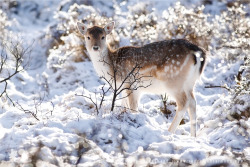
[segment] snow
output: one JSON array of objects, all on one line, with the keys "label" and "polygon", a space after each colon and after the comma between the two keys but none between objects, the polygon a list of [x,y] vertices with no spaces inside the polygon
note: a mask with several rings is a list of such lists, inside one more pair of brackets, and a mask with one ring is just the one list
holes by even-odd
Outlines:
[{"label": "snow", "polygon": [[[100,22],[101,26],[107,18],[112,17],[117,22],[113,34],[115,41],[119,41],[121,46],[133,44],[131,35],[132,31],[130,25],[149,23],[154,20],[160,24],[154,29],[148,29],[147,33],[140,32],[139,37],[134,39],[137,44],[143,39],[142,44],[169,36],[156,31],[167,26],[160,19],[174,19],[168,15],[174,11],[175,2],[151,1],[140,2],[134,1],[84,1],[73,1],[69,0],[59,1],[50,0],[42,1],[31,0],[22,2],[18,0],[19,6],[5,11],[5,7],[0,5],[7,14],[10,25],[7,30],[11,33],[22,38],[26,47],[32,44],[32,51],[30,57],[29,68],[18,74],[8,82],[8,93],[14,102],[21,105],[14,107],[9,100],[3,97],[0,98],[0,166],[15,165],[26,166],[34,163],[38,166],[73,166],[77,164],[81,166],[164,166],[168,165],[181,166],[193,165],[198,166],[210,166],[225,163],[229,166],[249,165],[250,161],[250,118],[240,122],[228,120],[228,104],[231,100],[228,91],[222,88],[204,88],[205,85],[221,85],[226,84],[230,87],[235,84],[234,78],[242,64],[244,60],[233,62],[225,61],[223,57],[224,51],[213,52],[209,57],[204,73],[195,86],[195,95],[197,102],[197,138],[190,137],[190,124],[188,114],[184,117],[186,123],[179,126],[174,135],[167,131],[174,117],[174,112],[167,118],[160,110],[162,103],[159,95],[144,95],[140,101],[138,112],[125,112],[119,107],[112,113],[110,109],[111,93],[107,94],[107,98],[98,114],[91,100],[83,96],[91,97],[99,102],[102,97],[99,97],[104,81],[100,80],[95,72],[92,64],[86,57],[86,53],[79,51],[83,43],[78,33],[74,33],[76,21],[85,18],[95,21],[105,14],[105,18]],[[214,17],[227,7],[217,0],[215,4],[204,6],[204,11]],[[192,12],[192,8],[202,3],[198,0],[186,1],[182,0],[179,5],[182,4],[188,8],[187,12]],[[127,20],[137,13],[145,8],[149,11],[144,15],[140,15],[137,20]],[[64,34],[60,39],[54,41],[53,36],[56,31]],[[39,120],[35,119],[32,115],[21,110],[20,106],[36,114]],[[175,111],[173,105],[167,106],[171,111]],[[84,23],[92,23],[84,19]],[[238,155],[237,160],[233,155]],[[1,91],[4,85],[0,85]],[[244,104],[245,109],[248,104]],[[124,30],[119,33],[120,29]]]}]

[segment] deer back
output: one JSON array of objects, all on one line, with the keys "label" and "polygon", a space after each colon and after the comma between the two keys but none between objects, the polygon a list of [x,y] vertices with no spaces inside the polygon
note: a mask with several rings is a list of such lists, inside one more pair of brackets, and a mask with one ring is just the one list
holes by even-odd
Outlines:
[{"label": "deer back", "polygon": [[[111,57],[116,65],[116,68],[125,73],[131,71],[135,66],[139,66],[141,73],[147,74],[160,79],[164,79],[165,77],[172,78],[182,72],[188,71],[189,66],[195,65],[202,57],[203,61],[201,63],[205,61],[205,51],[201,48],[193,44],[186,40],[180,39],[175,39],[173,40],[169,40],[151,43],[140,47],[136,47],[130,46],[122,47],[114,51],[111,55]],[[201,73],[204,65],[205,64],[201,64],[199,71]]]}]

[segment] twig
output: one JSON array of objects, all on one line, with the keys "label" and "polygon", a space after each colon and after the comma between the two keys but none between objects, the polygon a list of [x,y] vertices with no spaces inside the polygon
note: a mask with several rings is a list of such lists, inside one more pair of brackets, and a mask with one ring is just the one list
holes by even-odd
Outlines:
[{"label": "twig", "polygon": [[123,108],[127,110],[131,110],[132,111],[137,112],[137,110],[134,110],[124,106],[116,106],[118,105],[114,106],[118,108]]},{"label": "twig", "polygon": [[92,97],[90,96],[92,95],[86,96],[82,94],[80,95],[79,94],[75,94],[75,96],[80,96],[81,96],[90,100],[94,105],[96,109],[97,115],[99,114],[99,110],[96,97],[95,96],[96,101],[94,101]]},{"label": "twig", "polygon": [[208,85],[210,86],[205,86],[205,88],[223,88],[229,91],[230,91],[230,88],[224,85],[223,86],[213,85]]},{"label": "twig", "polygon": [[105,92],[104,87],[106,85],[103,85],[101,89],[102,90],[101,99],[99,106],[99,110],[101,108],[103,103],[105,99],[106,94],[108,93],[111,88],[110,86]]},{"label": "twig", "polygon": [[[42,96],[39,95],[39,96],[36,101],[35,97],[33,100],[33,104],[32,109],[24,109],[24,108],[17,100],[16,105],[17,105],[16,107],[20,110],[26,113],[28,113],[32,115],[35,119],[39,121],[39,118],[37,116],[38,112],[42,112],[39,110],[41,110],[40,108],[43,103],[45,98],[45,94]],[[53,102],[50,102],[52,106],[52,110],[51,110],[46,113],[45,114],[45,115],[49,113],[50,112],[51,114],[51,116],[54,110],[54,106]]]},{"label": "twig", "polygon": [[23,108],[22,105],[17,102],[16,103],[18,107],[21,107],[19,109],[26,113],[28,113],[32,115],[35,119],[39,121],[39,120],[36,114],[33,112],[29,110]]},{"label": "twig", "polygon": [[8,84],[6,80],[5,82],[5,86],[3,91],[0,95],[1,98],[2,96],[6,91],[7,87]]},{"label": "twig", "polygon": [[51,117],[54,110],[54,103],[52,101],[50,102],[52,106],[52,110],[49,111],[44,115],[48,115],[46,114],[51,113]]}]

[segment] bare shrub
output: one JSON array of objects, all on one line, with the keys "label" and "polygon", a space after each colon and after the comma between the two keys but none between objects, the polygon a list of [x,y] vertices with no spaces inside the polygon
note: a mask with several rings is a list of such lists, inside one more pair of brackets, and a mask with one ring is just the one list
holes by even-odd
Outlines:
[{"label": "bare shrub", "polygon": [[27,108],[25,108],[18,102],[19,101],[15,102],[16,108],[17,108],[27,114],[29,114],[34,117],[37,121],[41,121],[40,120],[38,113],[40,112],[41,114],[43,110],[42,111],[42,106],[46,106],[46,113],[43,114],[46,115],[52,116],[52,114],[54,110],[54,106],[53,102],[50,102],[51,109],[50,110],[48,109],[49,107],[48,103],[45,102],[45,94],[44,96],[40,96],[37,98],[33,98],[33,104]]},{"label": "bare shrub", "polygon": [[[125,99],[133,93],[133,91],[137,90],[141,88],[145,88],[151,85],[151,83],[150,76],[141,75],[140,72],[141,66],[137,63],[130,69],[125,72],[120,71],[121,68],[117,66],[115,62],[111,62],[113,63],[111,64],[105,61],[103,62],[109,65],[107,66],[111,66],[113,73],[108,73],[107,75],[109,76],[102,76],[101,79],[105,80],[107,84],[103,84],[101,88],[101,92],[95,92],[94,97],[90,96],[92,95],[87,96],[82,94],[76,94],[76,96],[82,96],[85,98],[89,99],[93,104],[97,113],[98,114],[99,114],[99,110],[103,107],[103,102],[106,101],[106,96],[110,91],[112,97],[110,111],[114,111],[114,108],[118,107],[122,107],[115,104],[119,100]],[[123,106],[122,108],[126,110],[129,109]],[[150,84],[145,84],[146,80]]]},{"label": "bare shrub", "polygon": [[[90,100],[94,107],[97,114],[97,115],[99,114],[101,109],[102,109],[104,101],[106,100],[105,98],[111,88],[111,87],[106,88],[106,86],[107,85],[103,84],[100,89],[100,91],[95,91],[94,93],[94,97],[91,95],[84,95],[84,93],[80,94],[74,94],[77,96],[81,96]],[[89,107],[93,108],[92,106]]]},{"label": "bare shrub", "polygon": [[167,118],[169,118],[169,116],[170,116],[172,112],[168,107],[168,106],[173,105],[175,107],[176,107],[176,103],[171,102],[173,103],[168,103],[168,97],[166,94],[160,96],[161,98],[161,100],[163,105],[160,109],[162,113],[166,115]]},{"label": "bare shrub", "polygon": [[5,94],[5,97],[11,101],[13,105],[15,105],[14,104],[11,98],[9,97],[7,89],[8,89],[8,82],[16,75],[21,72],[26,68],[28,67],[29,60],[29,56],[31,52],[31,46],[25,47],[23,45],[23,41],[19,40],[15,40],[11,37],[7,38],[0,41],[0,59],[0,75],[1,73],[0,81],[1,87],[2,87],[0,91],[0,97],[3,97]]},{"label": "bare shrub", "polygon": [[[140,74],[140,69],[142,68],[139,63],[136,62],[134,66],[130,69],[126,70],[126,72],[123,72],[120,67],[117,66],[115,62],[114,62],[111,64],[108,64],[108,61],[103,63],[107,63],[109,67],[110,66],[111,66],[113,73],[108,73],[109,77],[100,77],[102,78],[106,81],[111,89],[112,93],[112,97],[111,110],[112,112],[114,110],[116,101],[119,100],[126,98],[132,94],[132,92],[141,88],[145,88],[151,85],[151,80],[145,78],[149,78],[152,76],[145,76]],[[150,81],[150,83],[146,85],[145,84],[144,85],[145,81]],[[120,97],[118,96],[122,94],[126,92],[126,95]]]}]

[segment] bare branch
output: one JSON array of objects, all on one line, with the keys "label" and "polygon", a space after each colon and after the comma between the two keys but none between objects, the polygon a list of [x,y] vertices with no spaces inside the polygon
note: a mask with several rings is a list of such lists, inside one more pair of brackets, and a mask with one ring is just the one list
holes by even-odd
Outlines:
[{"label": "bare branch", "polygon": [[[14,76],[18,73],[24,70],[24,69],[28,64],[29,63],[22,65],[24,57],[25,56],[31,52],[31,45],[26,48],[23,47],[21,43],[22,42],[17,41],[15,44],[12,40],[9,47],[6,43],[1,52],[2,53],[4,52],[3,50],[7,51],[11,52],[10,53],[14,58],[15,63],[14,72],[13,72],[6,77],[4,79],[0,80],[0,83],[4,82],[11,79]],[[3,70],[3,66],[6,62],[7,58],[7,54],[6,53],[6,57],[3,62],[2,60],[1,63],[1,71]],[[2,58],[2,54],[1,53],[1,58]]]},{"label": "bare branch", "polygon": [[216,85],[208,85],[210,86],[205,86],[205,88],[223,88],[229,91],[230,91],[230,88],[228,86],[224,85],[220,86]]},{"label": "bare branch", "polygon": [[[7,41],[0,41],[0,50],[1,48],[0,56],[1,60],[0,61],[0,73],[1,75],[0,80],[0,84],[4,84],[4,88],[0,93],[0,97],[4,96],[4,95],[9,99],[11,103],[15,106],[15,104],[11,98],[9,96],[7,92],[8,85],[8,81],[17,74],[23,71],[28,65],[30,59],[29,58],[30,52],[31,54],[31,49],[32,45],[27,46],[29,47],[24,47],[22,41],[20,40],[11,40]],[[25,57],[28,56],[27,59],[28,60],[25,64],[24,61]],[[12,70],[8,69],[12,68]],[[14,63],[14,65],[11,64]]]},{"label": "bare branch", "polygon": [[[140,74],[140,69],[143,67],[141,67],[139,62],[136,62],[134,66],[128,71],[125,71],[125,73],[119,70],[123,69],[124,68],[120,67],[114,63],[115,62],[110,63],[104,60],[103,59],[103,63],[107,64],[108,66],[112,68],[112,70],[113,74],[107,73],[107,75],[112,79],[108,79],[104,76],[100,78],[102,78],[107,82],[113,93],[113,95],[111,107],[111,112],[114,109],[116,100],[124,99],[125,98],[129,96],[133,93],[133,91],[137,90],[140,88],[146,88],[151,85],[151,80],[150,83],[147,85],[143,85],[144,81],[150,81],[144,79],[152,76],[145,76]],[[123,91],[127,91],[127,95],[123,96],[125,97],[118,98]],[[119,79],[119,83],[118,81]]]},{"label": "bare branch", "polygon": [[17,102],[16,101],[17,107],[18,109],[24,112],[32,115],[35,119],[39,121],[39,120],[36,113],[33,112],[27,109],[24,109],[21,104],[20,104]]},{"label": "bare branch", "polygon": [[2,96],[6,91],[7,87],[8,84],[7,81],[5,81],[5,85],[4,89],[0,95],[1,98]]},{"label": "bare branch", "polygon": [[103,103],[105,99],[106,94],[108,93],[111,88],[110,86],[107,90],[104,90],[104,86],[106,85],[103,85],[101,89],[102,93],[101,96],[101,100],[99,106],[99,110],[101,108]]},{"label": "bare branch", "polygon": [[[31,114],[35,119],[39,121],[39,119],[37,115],[38,115],[38,112],[41,112],[40,106],[41,107],[43,103],[44,105],[45,97],[45,93],[43,96],[39,96],[36,100],[36,98],[33,99],[33,104],[31,109],[25,109],[18,101],[15,103],[17,108],[22,111],[26,113]],[[51,116],[54,110],[54,106],[53,102],[50,102],[51,106],[52,104],[52,109],[45,114],[45,115],[49,113],[51,113]]]}]

